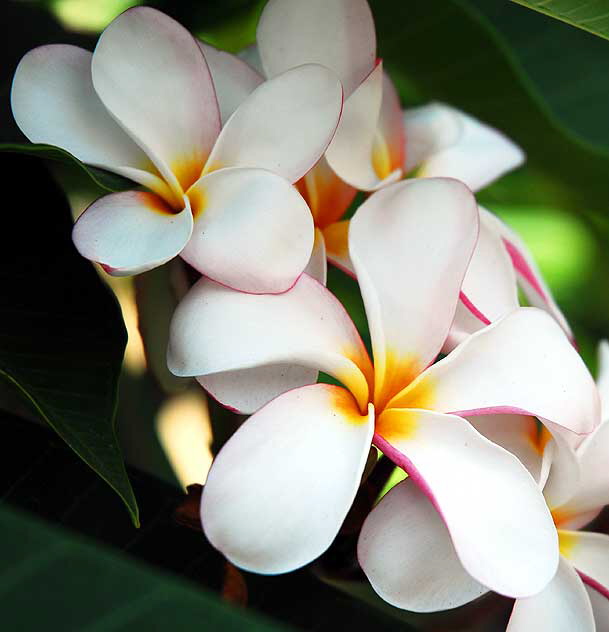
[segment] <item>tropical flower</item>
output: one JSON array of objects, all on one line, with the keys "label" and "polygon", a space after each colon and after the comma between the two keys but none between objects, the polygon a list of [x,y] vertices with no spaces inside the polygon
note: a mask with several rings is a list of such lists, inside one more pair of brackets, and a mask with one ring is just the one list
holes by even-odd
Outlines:
[{"label": "tropical flower", "polygon": [[367,0],[269,0],[263,11],[257,28],[257,48],[247,50],[246,58],[266,77],[272,77],[305,63],[318,63],[333,70],[341,79],[345,96],[343,113],[336,134],[325,155],[297,184],[312,212],[317,229],[312,272],[321,282],[325,282],[325,259],[354,275],[347,248],[348,221],[341,219],[359,190],[370,192],[401,179],[406,173],[426,177],[442,176],[458,178],[475,192],[524,161],[524,153],[502,134],[454,108],[438,103],[402,111],[395,87],[376,56],[376,38],[373,18]]},{"label": "tropical flower", "polygon": [[[561,557],[556,575],[544,590],[533,596],[516,600],[508,627],[509,632],[537,630],[594,632],[595,628],[604,631],[609,625],[609,535],[578,530],[594,519],[609,501],[609,475],[607,471],[609,451],[609,346],[605,341],[600,347],[601,367],[598,383],[602,407],[602,422],[594,432],[584,438],[576,450],[560,449],[556,442],[560,431],[549,441],[546,432],[538,433],[534,419],[522,417],[499,423],[488,418],[476,427],[487,436],[515,454],[527,467],[543,488],[558,534]],[[466,572],[448,532],[430,501],[408,478],[392,489],[369,515],[360,534],[358,553],[361,565],[378,594],[397,607],[419,611],[434,611],[459,606],[484,593],[486,589]],[[519,529],[526,530],[528,524],[522,524]]]},{"label": "tropical flower", "polygon": [[[413,480],[432,497],[468,571],[481,583],[503,593],[520,596],[537,593],[552,579],[558,560],[557,537],[549,511],[534,480],[514,455],[481,436],[462,416],[525,410],[580,434],[592,431],[599,411],[594,384],[581,360],[550,316],[535,308],[519,309],[471,337],[447,358],[430,367],[446,338],[457,304],[461,283],[477,238],[479,213],[469,189],[455,180],[430,178],[397,183],[375,193],[359,208],[350,226],[349,246],[370,325],[374,365],[348,315],[331,293],[305,273],[290,290],[280,295],[250,295],[236,292],[205,278],[199,281],[176,309],[171,327],[167,364],[176,375],[195,377],[224,403],[240,410],[257,411],[223,447],[211,468],[200,507],[205,532],[211,543],[239,567],[262,573],[286,572],[309,562],[330,546],[355,496],[372,443],[408,472]],[[322,370],[344,385],[314,384],[293,388],[296,367],[307,372]]]},{"label": "tropical flower", "polygon": [[[154,9],[141,7],[128,10],[113,21],[102,34],[93,54],[77,47],[62,45],[44,46],[30,51],[20,62],[13,81],[12,106],[16,122],[30,140],[61,146],[85,163],[123,175],[148,189],[107,195],[94,203],[76,222],[73,238],[82,255],[101,264],[112,275],[136,274],[162,264],[178,254],[205,275],[227,285],[249,292],[280,292],[291,286],[308,262],[315,236],[308,206],[292,185],[319,160],[335,132],[342,106],[342,87],[331,71],[318,65],[303,65],[261,84],[245,63],[202,46],[178,23]],[[219,85],[220,107],[213,82]]]}]

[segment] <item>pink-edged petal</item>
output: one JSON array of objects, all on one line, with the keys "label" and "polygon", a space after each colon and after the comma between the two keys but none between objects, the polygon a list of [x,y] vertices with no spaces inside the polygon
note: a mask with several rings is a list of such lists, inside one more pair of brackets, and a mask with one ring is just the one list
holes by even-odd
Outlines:
[{"label": "pink-edged petal", "polygon": [[598,350],[598,367],[597,386],[601,400],[601,408],[602,410],[601,417],[603,421],[609,421],[609,343],[607,340],[603,340],[599,343]]},{"label": "pink-edged petal", "polygon": [[487,588],[476,581],[466,572],[456,553],[447,528],[435,507],[411,479],[407,479],[390,490],[368,516],[362,528],[358,543],[358,559],[363,570],[375,591],[386,601],[396,607],[416,612],[431,612],[455,608],[469,602],[487,592]]},{"label": "pink-edged petal", "polygon": [[263,169],[229,168],[213,172],[202,178],[187,192],[196,216],[192,236],[181,255],[184,259],[203,274],[221,283],[242,291],[257,293],[274,293],[288,290],[306,267],[311,254],[314,238],[314,227],[308,207],[296,189],[284,178]]},{"label": "pink-edged petal", "polygon": [[190,291],[177,308],[171,323],[167,365],[174,374],[184,376],[207,376],[220,372],[279,364],[291,364],[321,370],[341,381],[353,392],[363,411],[368,401],[368,388],[366,379],[371,373],[370,360],[354,325],[342,306],[326,288],[304,273],[292,289],[282,294],[270,295],[256,295],[237,292],[206,279],[200,280]]},{"label": "pink-edged petal", "polygon": [[327,262],[325,240],[322,232],[317,227],[315,230],[315,237],[310,259],[304,271],[307,274],[315,279],[324,286],[326,286],[327,278]]},{"label": "pink-edged petal", "polygon": [[212,77],[220,111],[222,123],[224,124],[241,104],[265,79],[248,64],[236,56],[218,49],[204,42],[198,41],[210,71]]},{"label": "pink-edged petal", "polygon": [[[577,456],[580,467],[580,477],[577,491],[569,498],[561,509],[562,514],[571,521],[572,526],[579,515],[583,515],[587,522],[591,519],[586,515],[592,512],[599,512],[602,507],[609,503],[609,424],[603,423],[592,434],[585,438],[577,449]],[[578,522],[578,526],[583,526],[582,524]]]},{"label": "pink-edged petal", "polygon": [[352,395],[340,387],[318,384],[285,393],[260,410],[243,425],[221,450],[211,468],[203,493],[201,509],[203,527],[208,540],[233,563],[247,570],[268,574],[287,572],[307,564],[326,550],[336,535],[355,497],[368,456],[374,423],[373,408],[362,416]]},{"label": "pink-edged petal", "polygon": [[561,558],[557,573],[550,583],[538,595],[516,600],[506,631],[507,632],[595,632],[595,628],[592,608],[584,586],[574,569],[566,560]]},{"label": "pink-edged petal", "polygon": [[317,227],[324,229],[331,224],[341,219],[353,201],[357,193],[357,189],[347,184],[337,176],[328,164],[326,158],[322,157],[319,162],[295,184],[307,202]]},{"label": "pink-edged petal", "polygon": [[494,229],[494,225],[489,219],[489,213],[481,209],[480,214],[480,228],[479,237],[462,286],[462,291],[466,298],[466,307],[480,318],[480,314],[485,318],[481,320],[481,325],[494,321],[515,309],[519,306],[517,291],[516,277],[511,259],[501,238]]},{"label": "pink-edged petal", "polygon": [[478,191],[509,171],[521,165],[525,158],[523,151],[500,132],[456,109],[441,103],[432,103],[425,106],[404,111],[404,123],[406,143],[406,170],[419,167],[418,177],[453,177],[462,181],[474,191]]},{"label": "pink-edged petal", "polygon": [[315,165],[324,153],[334,134],[340,117],[342,106],[342,88],[336,76],[329,70],[319,65],[309,64],[288,71],[258,86],[233,114],[224,126],[208,162],[207,171],[225,167],[255,167],[268,169],[283,176],[291,182],[296,182]]},{"label": "pink-edged petal", "polygon": [[342,115],[334,137],[326,153],[326,158],[330,166],[340,178],[352,186],[361,190],[372,191],[396,181],[402,177],[401,165],[392,171],[385,141],[381,139],[378,127],[383,94],[383,74],[382,65],[380,61],[371,73],[345,102]]},{"label": "pink-edged petal", "polygon": [[190,237],[193,226],[192,213],[186,199],[184,210],[175,214],[161,198],[152,193],[129,191],[104,196],[92,204],[78,219],[73,230],[73,241],[81,255],[102,265],[106,272],[114,276],[124,276],[141,273],[167,262],[181,252]]},{"label": "pink-edged petal", "polygon": [[349,254],[349,246],[348,239],[350,220],[345,220],[328,225],[323,231],[328,261],[349,275],[355,278],[355,272]]},{"label": "pink-edged petal", "polygon": [[281,394],[296,388],[317,383],[318,370],[300,366],[287,364],[276,364],[217,373],[196,378],[202,387],[217,401],[235,412],[243,414],[252,414]]},{"label": "pink-edged petal", "polygon": [[359,282],[371,333],[375,367],[375,404],[379,407],[408,383],[434,359],[445,340],[453,318],[461,284],[478,235],[478,213],[474,197],[463,184],[451,179],[416,179],[395,184],[377,192],[359,207],[351,221],[349,236],[349,252]]},{"label": "pink-edged petal", "polygon": [[411,385],[394,398],[392,405],[402,407],[419,407],[468,416],[483,414],[512,413],[533,415],[547,420],[578,434],[590,433],[599,424],[600,402],[594,382],[581,358],[573,348],[556,322],[546,313],[535,308],[519,308],[468,338],[448,356],[428,369]]},{"label": "pink-edged petal", "polygon": [[517,457],[542,489],[546,481],[547,472],[543,466],[543,458],[545,443],[539,430],[537,420],[533,417],[521,415],[483,415],[467,419],[477,431],[489,440],[505,449]]},{"label": "pink-edged petal", "polygon": [[552,315],[571,339],[573,339],[572,331],[565,317],[554,300],[548,287],[543,278],[539,269],[527,247],[518,234],[495,216],[481,208],[481,215],[484,214],[489,223],[503,240],[516,272],[519,284],[531,305],[543,309]]},{"label": "pink-edged petal", "polygon": [[198,44],[188,31],[167,15],[148,7],[135,7],[124,12],[113,21],[101,35],[93,55],[91,70],[95,91],[110,113],[148,155],[165,178],[173,187],[185,190],[198,179],[220,129],[220,116],[210,72]]},{"label": "pink-edged petal", "polygon": [[444,520],[459,558],[465,569],[472,577],[491,590],[513,597],[529,596],[542,590],[555,573],[558,560],[557,534],[549,511],[536,482],[516,457],[479,434],[467,421],[459,417],[421,410],[407,409],[387,409],[377,419],[374,444],[404,469],[430,499]]},{"label": "pink-edged petal", "polygon": [[361,83],[373,67],[376,54],[376,39],[373,19],[367,0],[306,0],[270,0],[266,5],[259,20],[257,32],[258,49],[266,75],[272,78],[290,68],[307,63],[318,63],[331,69],[339,76],[347,96]]},{"label": "pink-edged petal", "polygon": [[587,585],[584,585],[592,606],[596,628],[596,632],[609,632],[609,599],[604,595],[595,589]]},{"label": "pink-edged petal", "polygon": [[568,531],[560,529],[558,530],[561,555],[568,559],[579,573],[584,581],[601,592],[609,599],[609,535],[582,531]]},{"label": "pink-edged petal", "polygon": [[154,167],[146,155],[119,126],[110,116],[94,90],[91,78],[91,63],[92,55],[89,51],[70,45],[47,45],[30,50],[20,61],[14,76],[11,94],[11,104],[14,117],[22,132],[34,143],[47,143],[65,149],[83,162],[115,172],[147,185],[158,178]]}]

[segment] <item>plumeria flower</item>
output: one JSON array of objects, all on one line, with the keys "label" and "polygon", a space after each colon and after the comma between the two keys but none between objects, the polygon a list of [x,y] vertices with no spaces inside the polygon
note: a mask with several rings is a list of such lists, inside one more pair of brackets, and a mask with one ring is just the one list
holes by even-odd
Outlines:
[{"label": "plumeria flower", "polygon": [[503,222],[484,208],[480,207],[480,233],[477,245],[465,278],[462,289],[461,301],[458,305],[454,323],[445,349],[449,350],[468,336],[508,313],[519,306],[518,287],[520,287],[530,304],[543,309],[553,316],[569,338],[574,342],[573,333],[565,317],[556,303],[536,264],[532,255],[521,238]]},{"label": "plumeria flower", "polygon": [[[220,450],[207,479],[201,508],[204,530],[211,543],[239,567],[262,573],[281,573],[300,567],[320,555],[334,539],[355,496],[372,443],[408,472],[413,480],[432,497],[468,571],[481,583],[505,594],[523,596],[537,593],[552,579],[558,560],[557,536],[549,513],[536,482],[514,455],[481,436],[462,416],[525,410],[580,434],[591,431],[598,412],[594,384],[581,360],[553,320],[539,309],[521,308],[470,338],[447,358],[431,366],[450,328],[463,278],[477,238],[479,213],[469,189],[455,180],[430,178],[400,182],[375,193],[359,208],[350,226],[349,247],[364,301],[371,333],[374,364],[344,308],[325,287],[304,273],[292,289],[280,295],[245,295],[202,278],[177,308],[171,325],[168,364],[175,375],[196,376],[221,402],[240,410],[257,411]],[[287,372],[295,367],[327,373],[343,385],[311,384],[295,388]]]},{"label": "plumeria flower", "polygon": [[351,275],[355,272],[348,256],[347,238],[349,222],[341,219],[359,190],[374,191],[409,174],[425,177],[445,176],[460,179],[475,192],[523,162],[524,153],[500,133],[451,107],[437,103],[402,111],[395,87],[376,56],[376,38],[373,18],[367,0],[270,0],[263,11],[257,28],[257,47],[246,50],[246,57],[265,77],[272,77],[304,63],[319,63],[335,71],[342,81],[345,97],[343,115],[335,136],[325,156],[296,184],[312,211],[317,231],[311,272],[320,282],[325,282],[325,258]]},{"label": "plumeria flower", "polygon": [[[102,34],[93,54],[74,46],[52,45],[31,50],[19,63],[12,87],[12,109],[19,127],[31,141],[48,143],[64,148],[83,162],[126,176],[147,189],[106,195],[89,207],[75,225],[73,237],[79,252],[115,275],[135,274],[162,264],[179,254],[204,275],[228,285],[249,292],[280,292],[291,286],[308,262],[315,236],[308,206],[291,183],[296,182],[319,160],[335,132],[342,106],[342,87],[333,72],[318,65],[303,65],[262,84],[245,63],[204,48],[178,23],[154,9],[141,7],[128,10],[113,21]],[[219,106],[213,81],[218,84],[222,98]]]},{"label": "plumeria flower", "polygon": [[[511,424],[512,434],[495,424],[494,440],[499,442],[519,457],[543,487],[557,530],[561,555],[556,575],[544,590],[533,596],[516,600],[507,629],[511,632],[547,631],[560,632],[606,630],[609,626],[609,536],[580,530],[598,515],[603,506],[609,503],[609,477],[607,466],[609,455],[609,379],[609,346],[605,341],[601,347],[601,370],[598,382],[602,405],[602,424],[584,440],[570,458],[546,449],[545,433],[534,434],[527,418],[521,418],[520,425]],[[358,552],[360,561],[374,588],[384,599],[401,608],[422,611],[440,610],[461,605],[483,593],[485,589],[464,570],[449,534],[430,501],[408,478],[390,491],[368,517],[361,532]]]}]

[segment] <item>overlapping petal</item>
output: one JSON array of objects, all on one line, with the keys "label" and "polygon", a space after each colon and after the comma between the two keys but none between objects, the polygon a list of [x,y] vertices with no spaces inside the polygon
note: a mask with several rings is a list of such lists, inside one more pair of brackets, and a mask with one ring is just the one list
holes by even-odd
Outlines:
[{"label": "overlapping petal", "polygon": [[358,558],[361,566],[375,591],[387,602],[399,608],[417,612],[430,612],[454,608],[469,602],[487,592],[487,588],[476,581],[466,572],[456,553],[448,531],[436,508],[411,479],[407,479],[393,488],[372,511],[364,523],[358,542]]},{"label": "overlapping petal", "polygon": [[218,49],[204,42],[197,41],[202,51],[211,74],[220,111],[222,123],[225,124],[232,114],[241,104],[265,79],[248,64],[236,56]]},{"label": "overlapping petal", "polygon": [[597,385],[601,401],[601,408],[602,410],[601,417],[603,421],[609,421],[609,342],[606,340],[602,340],[599,345],[598,350],[598,370]]},{"label": "overlapping petal", "polygon": [[342,115],[334,137],[326,153],[327,162],[340,178],[352,186],[362,190],[372,191],[396,181],[402,177],[401,165],[391,172],[391,161],[388,146],[380,136],[378,125],[383,96],[383,78],[382,63],[378,62],[369,75],[345,102]]},{"label": "overlapping petal", "polygon": [[177,214],[159,197],[152,193],[129,191],[105,196],[96,201],[80,216],[73,229],[73,241],[80,254],[93,261],[100,263],[109,274],[119,276],[137,274],[161,265],[180,253],[191,236],[193,225],[192,213],[187,199],[183,210]]},{"label": "overlapping petal", "polygon": [[278,364],[291,364],[321,370],[332,375],[351,390],[364,411],[368,401],[368,387],[366,377],[370,377],[372,371],[367,353],[356,329],[343,307],[327,289],[304,273],[291,290],[282,294],[270,295],[256,295],[237,292],[205,279],[200,280],[190,291],[175,312],[171,325],[167,365],[174,374],[184,376],[208,376],[215,373]]},{"label": "overlapping petal", "polygon": [[85,163],[109,170],[148,185],[159,179],[152,163],[143,151],[119,126],[110,116],[94,90],[91,78],[91,52],[69,45],[47,45],[30,50],[21,60],[15,73],[11,94],[12,111],[18,125],[29,140],[35,143],[46,143],[63,148]]},{"label": "overlapping petal", "polygon": [[516,601],[507,628],[507,632],[571,632],[575,630],[579,632],[595,632],[595,627],[591,604],[583,584],[575,571],[567,561],[561,559],[559,565],[557,573],[551,582],[537,595]]},{"label": "overlapping petal", "polygon": [[605,534],[588,532],[559,530],[559,539],[561,555],[567,558],[582,576],[584,580],[609,598],[609,536]]},{"label": "overlapping petal", "polygon": [[586,585],[585,588],[591,603],[596,625],[596,632],[609,632],[609,599],[590,586]]},{"label": "overlapping petal", "polygon": [[270,0],[266,4],[259,21],[257,31],[258,50],[266,75],[273,77],[291,68],[307,63],[318,63],[331,69],[339,76],[348,97],[363,80],[373,67],[376,54],[376,40],[373,18],[366,0],[306,0]]},{"label": "overlapping petal", "polygon": [[348,236],[349,232],[350,220],[344,220],[328,225],[323,231],[328,261],[355,279],[355,273],[349,252],[349,240]]},{"label": "overlapping petal", "polygon": [[325,242],[323,234],[318,228],[315,228],[314,244],[309,261],[304,271],[307,274],[315,279],[320,283],[325,286],[327,281],[327,259]]},{"label": "overlapping petal", "polygon": [[474,191],[478,191],[505,173],[519,166],[524,160],[524,155],[521,149],[500,132],[478,121],[472,117],[456,109],[441,103],[432,103],[427,106],[404,110],[404,125],[406,142],[406,171],[419,166],[419,177],[453,177],[462,181]]},{"label": "overlapping petal", "polygon": [[201,512],[204,531],[211,543],[236,565],[247,570],[270,574],[293,570],[313,560],[326,550],[336,535],[355,497],[367,459],[374,426],[373,409],[361,416],[356,402],[346,390],[335,386],[319,384],[290,391],[274,400],[249,419],[221,450],[212,467],[203,492]]},{"label": "overlapping petal", "polygon": [[334,135],[342,109],[342,89],[337,77],[332,71],[313,63],[294,68],[258,86],[234,113],[223,128],[205,170],[213,170],[224,167],[254,167],[265,168],[283,176],[291,182],[296,182],[320,159]]},{"label": "overlapping petal", "polygon": [[575,433],[582,434],[591,432],[599,423],[600,405],[597,389],[582,359],[572,347],[556,322],[546,313],[535,308],[520,308],[468,338],[451,354],[425,371],[413,384],[395,397],[390,405],[398,407],[421,407],[467,415],[498,413],[528,414],[546,419]]},{"label": "overlapping petal", "polygon": [[451,179],[422,179],[402,182],[378,191],[359,207],[351,222],[349,237],[350,256],[359,282],[371,332],[375,366],[375,404],[379,406],[405,386],[433,360],[444,342],[454,315],[462,281],[476,241],[478,230],[478,213],[474,198],[463,184]]},{"label": "overlapping petal", "polygon": [[542,590],[555,573],[558,560],[557,535],[551,516],[536,482],[516,457],[482,436],[465,420],[459,417],[423,410],[387,409],[378,417],[374,443],[397,464],[406,470],[429,498],[444,520],[459,558],[467,572],[481,584],[499,593],[515,597],[529,596]]},{"label": "overlapping petal", "polygon": [[199,180],[188,192],[196,216],[192,236],[182,253],[184,259],[205,275],[221,283],[243,291],[258,293],[273,293],[287,290],[306,266],[311,254],[314,237],[313,222],[306,203],[294,187],[284,178],[264,169],[228,168],[210,173]]},{"label": "overlapping petal", "polygon": [[198,179],[220,129],[220,117],[212,80],[206,63],[198,44],[186,29],[163,13],[148,7],[136,7],[126,11],[111,23],[101,35],[93,55],[91,68],[93,84],[96,92],[112,116],[147,154],[167,181],[175,188],[179,185],[184,191]]}]

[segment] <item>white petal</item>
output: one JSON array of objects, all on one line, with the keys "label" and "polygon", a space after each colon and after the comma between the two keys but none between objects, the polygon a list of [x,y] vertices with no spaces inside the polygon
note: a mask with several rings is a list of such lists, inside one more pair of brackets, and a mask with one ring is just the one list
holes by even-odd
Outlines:
[{"label": "white petal", "polygon": [[387,154],[388,150],[385,144],[377,138],[380,132],[378,128],[383,94],[383,77],[382,64],[380,61],[371,73],[345,102],[341,118],[335,135],[326,153],[327,162],[340,178],[352,186],[362,190],[371,191],[399,180],[402,175],[401,166],[390,172],[391,163]]},{"label": "white petal", "polygon": [[511,258],[516,272],[519,284],[531,305],[547,311],[555,318],[568,336],[572,339],[573,335],[569,325],[553,298],[547,285],[543,279],[540,271],[527,247],[518,234],[495,216],[481,208],[481,215],[485,215],[490,225],[494,225],[494,229],[501,237],[506,245],[507,251]]},{"label": "white petal", "polygon": [[392,405],[402,407],[420,407],[463,415],[509,413],[533,415],[548,420],[580,435],[590,432],[599,424],[600,404],[594,383],[582,359],[573,348],[556,322],[546,313],[535,308],[520,308],[471,336],[448,356],[425,371],[415,383],[394,398]]},{"label": "white petal", "polygon": [[161,198],[151,193],[128,191],[105,196],[96,201],[80,216],[73,229],[73,241],[80,254],[93,261],[100,263],[108,273],[117,276],[137,274],[161,265],[180,253],[191,235],[193,224],[191,211],[187,199],[185,208],[179,213],[174,213]]},{"label": "white petal", "polygon": [[609,632],[609,599],[593,588],[586,585],[585,587],[592,606],[596,627],[596,632]]},{"label": "white petal", "polygon": [[211,468],[203,493],[201,509],[203,527],[208,540],[233,563],[247,570],[269,574],[291,571],[313,560],[326,550],[336,535],[355,497],[368,456],[374,423],[373,410],[361,417],[355,401],[348,392],[339,387],[319,384],[294,390],[277,398],[249,419],[221,450]]},{"label": "white petal", "polygon": [[605,534],[580,531],[572,531],[558,530],[561,555],[567,558],[580,574],[583,580],[601,592],[609,599],[609,536]]},{"label": "white petal", "polygon": [[558,570],[554,578],[541,593],[534,596],[517,600],[513,609],[506,632],[594,632],[595,628],[591,604],[582,582],[575,571],[567,561],[561,559]]},{"label": "white petal", "polygon": [[329,291],[311,277],[303,274],[293,288],[283,294],[257,295],[236,292],[206,279],[200,280],[191,290],[175,311],[171,325],[168,358],[169,368],[174,374],[184,376],[208,376],[215,373],[278,364],[293,364],[323,371],[343,382],[354,394],[363,410],[368,404],[368,388],[365,375],[370,376],[371,368],[367,353],[356,329],[343,307]]},{"label": "white petal", "polygon": [[420,166],[419,177],[451,177],[461,180],[475,192],[491,183],[505,173],[521,165],[525,157],[521,149],[500,132],[456,109],[441,103],[433,103],[426,106],[404,111],[404,123],[406,143],[406,169]]},{"label": "white petal", "polygon": [[266,5],[259,21],[257,32],[258,49],[267,76],[272,77],[294,67],[307,63],[318,63],[332,69],[339,77],[348,96],[360,84],[373,67],[376,53],[376,42],[373,18],[366,0],[306,0],[270,0]]},{"label": "white petal", "polygon": [[542,590],[555,573],[558,560],[557,534],[548,508],[535,481],[516,457],[483,437],[465,420],[455,416],[436,413],[430,411],[389,409],[378,417],[374,444],[406,471],[428,496],[441,515],[449,531],[458,556],[465,569],[475,579],[492,590],[511,597],[529,596]]},{"label": "white petal", "polygon": [[321,158],[332,138],[339,120],[342,106],[342,89],[336,76],[329,70],[318,65],[311,64],[292,69],[258,86],[233,114],[224,127],[209,159],[207,171],[225,167],[257,167],[267,169],[283,176],[291,182],[296,182]]},{"label": "white petal", "polygon": [[327,264],[325,243],[323,234],[317,227],[315,230],[315,238],[312,253],[304,272],[315,279],[320,283],[325,286],[327,281]]},{"label": "white petal", "polygon": [[318,375],[318,370],[289,364],[276,364],[244,369],[215,373],[210,375],[198,377],[199,382],[208,392],[218,402],[236,412],[243,414],[252,414],[281,394],[296,388],[316,383]]},{"label": "white petal", "polygon": [[598,350],[598,370],[597,385],[601,399],[602,412],[601,417],[603,421],[609,421],[609,343],[607,340],[603,340],[599,343]]},{"label": "white petal", "polygon": [[313,246],[314,230],[311,214],[302,197],[288,181],[273,173],[262,169],[230,168],[217,171],[203,177],[187,192],[196,216],[192,236],[182,254],[184,259],[203,274],[221,283],[243,291],[258,293],[274,293],[284,291],[291,287],[308,263]]},{"label": "white petal", "polygon": [[78,47],[67,45],[49,45],[33,49],[24,56],[17,67],[12,85],[11,102],[14,117],[21,130],[31,142],[51,144],[65,149],[83,162],[118,173],[144,184],[156,171],[146,154],[139,148],[111,117],[93,89],[91,78],[91,53]]},{"label": "white petal", "polygon": [[375,403],[378,407],[407,384],[431,362],[442,347],[454,315],[460,288],[478,234],[478,213],[474,198],[463,184],[450,179],[407,180],[378,191],[359,207],[351,221],[349,236],[349,251],[360,286],[370,327],[375,366]]},{"label": "white petal", "polygon": [[[544,451],[544,460],[549,460],[550,466],[548,477],[543,488],[544,496],[548,505],[553,511],[571,498],[580,485],[581,473],[580,463],[572,446],[566,437],[575,436],[570,432],[566,431],[561,427],[546,421],[546,427],[541,436],[552,437]],[[555,524],[558,518],[554,513]]]},{"label": "white petal", "polygon": [[91,70],[95,90],[110,113],[150,157],[168,182],[175,188],[178,182],[184,192],[198,178],[220,129],[220,117],[211,76],[198,44],[186,29],[165,14],[148,7],[135,7],[119,15],[103,32],[93,55]]},{"label": "white petal", "polygon": [[224,51],[219,50],[204,42],[198,41],[210,71],[212,77],[220,111],[222,123],[225,124],[232,114],[241,104],[265,79],[248,64],[236,56]]},{"label": "white petal", "polygon": [[358,542],[358,558],[361,566],[375,591],[386,601],[396,607],[417,612],[431,612],[455,608],[469,602],[487,592],[487,588],[476,581],[465,571],[456,553],[448,531],[437,510],[412,480],[407,479],[390,490],[373,510],[364,523]]}]

